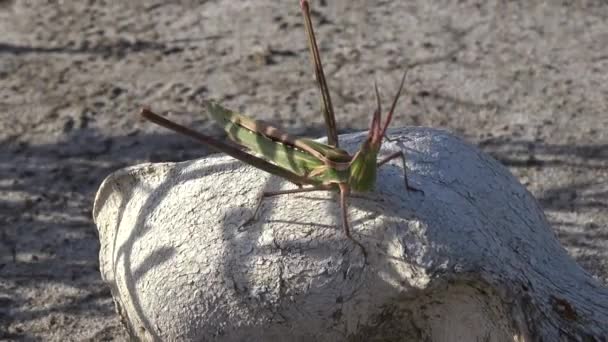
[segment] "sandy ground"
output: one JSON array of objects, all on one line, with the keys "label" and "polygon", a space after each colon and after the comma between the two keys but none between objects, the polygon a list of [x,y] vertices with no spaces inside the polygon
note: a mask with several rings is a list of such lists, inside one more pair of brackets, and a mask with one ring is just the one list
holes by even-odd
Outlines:
[{"label": "sandy ground", "polygon": [[[174,119],[219,136],[205,117],[186,112],[200,112],[202,99],[213,98],[253,116],[280,124],[293,133],[315,137],[325,135],[308,58],[298,1],[192,1],[78,1],[0,0],[0,340],[126,340],[109,293],[98,272],[98,238],[90,215],[95,191],[106,175],[121,167],[147,161],[185,160],[207,155],[207,149],[136,118],[137,108],[144,103],[160,111],[175,109]],[[374,105],[372,87],[376,79],[388,103],[406,65],[414,65],[406,84],[408,98],[399,104],[394,126],[419,125],[445,128],[481,147],[509,167],[539,200],[562,243],[581,265],[606,284],[608,280],[608,39],[608,6],[601,1],[381,1],[313,1],[314,15],[341,133],[366,129]]]}]

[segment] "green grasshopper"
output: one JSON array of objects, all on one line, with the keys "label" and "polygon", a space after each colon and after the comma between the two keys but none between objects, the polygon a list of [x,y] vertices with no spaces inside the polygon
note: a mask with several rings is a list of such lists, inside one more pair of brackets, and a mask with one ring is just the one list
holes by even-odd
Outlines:
[{"label": "green grasshopper", "polygon": [[[245,148],[245,150],[200,133],[166,119],[143,107],[140,113],[143,117],[157,124],[191,137],[216,150],[222,152],[271,174],[279,176],[297,185],[297,189],[268,192],[263,193],[251,219],[256,218],[264,198],[278,195],[318,191],[338,191],[340,195],[341,215],[344,232],[347,237],[360,247],[367,260],[367,253],[363,245],[351,236],[347,210],[347,198],[351,192],[367,192],[373,190],[376,179],[377,168],[396,158],[402,158],[404,173],[404,183],[407,190],[421,191],[410,186],[407,178],[404,152],[396,152],[378,161],[377,157],[383,140],[390,122],[405,81],[407,73],[403,75],[400,86],[395,96],[385,122],[381,124],[381,107],[378,87],[374,87],[377,105],[373,115],[368,135],[359,150],[352,156],[338,147],[338,139],[333,108],[318,49],[310,15],[310,8],[307,0],[301,0],[300,4],[304,19],[311,59],[315,70],[316,79],[321,93],[323,111],[328,132],[328,145],[308,139],[295,137],[267,123],[251,119],[225,108],[215,102],[207,102],[207,110],[215,121],[222,125],[230,140]],[[251,152],[261,156],[255,156]]]}]

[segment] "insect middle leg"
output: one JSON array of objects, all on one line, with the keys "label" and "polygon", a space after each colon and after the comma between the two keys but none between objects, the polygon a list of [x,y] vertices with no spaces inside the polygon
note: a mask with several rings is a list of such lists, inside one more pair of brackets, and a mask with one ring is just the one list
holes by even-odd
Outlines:
[{"label": "insect middle leg", "polygon": [[[257,220],[259,212],[265,198],[289,194],[319,191],[331,191],[335,189],[330,186],[324,185],[320,185],[307,188],[303,188],[268,192],[263,192],[259,199],[253,214],[252,217],[245,221],[239,228]],[[365,247],[350,234],[350,227],[348,219],[348,211],[347,198],[350,192],[347,186],[343,184],[339,184],[340,194],[341,215],[344,233],[351,241],[361,248],[363,254],[367,263],[367,253]]]},{"label": "insect middle leg", "polygon": [[346,236],[361,249],[364,257],[365,263],[367,263],[367,252],[363,244],[354,238],[352,236],[350,232],[350,228],[348,216],[348,204],[347,200],[350,193],[350,189],[347,184],[343,183],[339,183],[340,195],[340,201],[342,218],[343,228]]},{"label": "insect middle leg", "polygon": [[254,221],[258,219],[259,210],[261,209],[263,202],[266,198],[271,197],[289,194],[309,192],[318,191],[329,191],[333,189],[329,186],[323,185],[318,185],[320,186],[315,186],[307,188],[302,188],[286,190],[273,191],[267,192],[263,192],[259,198],[257,203],[253,214],[251,218],[247,219],[244,223],[241,224],[239,228],[249,224]]}]

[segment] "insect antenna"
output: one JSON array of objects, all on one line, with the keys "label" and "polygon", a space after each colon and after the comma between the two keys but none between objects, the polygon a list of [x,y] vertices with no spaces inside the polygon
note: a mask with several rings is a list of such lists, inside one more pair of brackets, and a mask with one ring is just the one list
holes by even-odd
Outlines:
[{"label": "insect antenna", "polygon": [[384,126],[382,130],[382,136],[384,136],[392,119],[393,114],[396,107],[396,105],[402,91],[409,69],[404,72],[400,85],[400,86],[395,96],[386,120]]}]

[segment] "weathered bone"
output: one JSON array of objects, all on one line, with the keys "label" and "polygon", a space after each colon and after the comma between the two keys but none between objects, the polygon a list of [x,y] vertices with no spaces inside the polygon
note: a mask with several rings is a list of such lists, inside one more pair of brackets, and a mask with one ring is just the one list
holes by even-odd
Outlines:
[{"label": "weathered bone", "polygon": [[[120,314],[133,336],[145,340],[301,341],[378,340],[486,341],[571,340],[605,340],[608,335],[608,291],[583,270],[562,248],[534,198],[503,166],[476,148],[444,132],[425,128],[408,128],[393,132],[392,136],[403,136],[394,143],[384,143],[383,155],[407,148],[410,181],[425,194],[404,191],[400,162],[380,169],[376,191],[351,199],[349,212],[355,237],[364,244],[369,254],[369,264],[365,265],[359,248],[343,236],[335,194],[312,193],[267,199],[258,222],[239,230],[240,223],[248,218],[261,191],[292,187],[289,183],[227,157],[212,157],[183,163],[147,164],[121,170],[108,177],[99,189],[93,213],[101,239],[100,265],[103,278],[109,283]],[[340,137],[344,147],[352,151],[363,138],[362,133]]]}]

